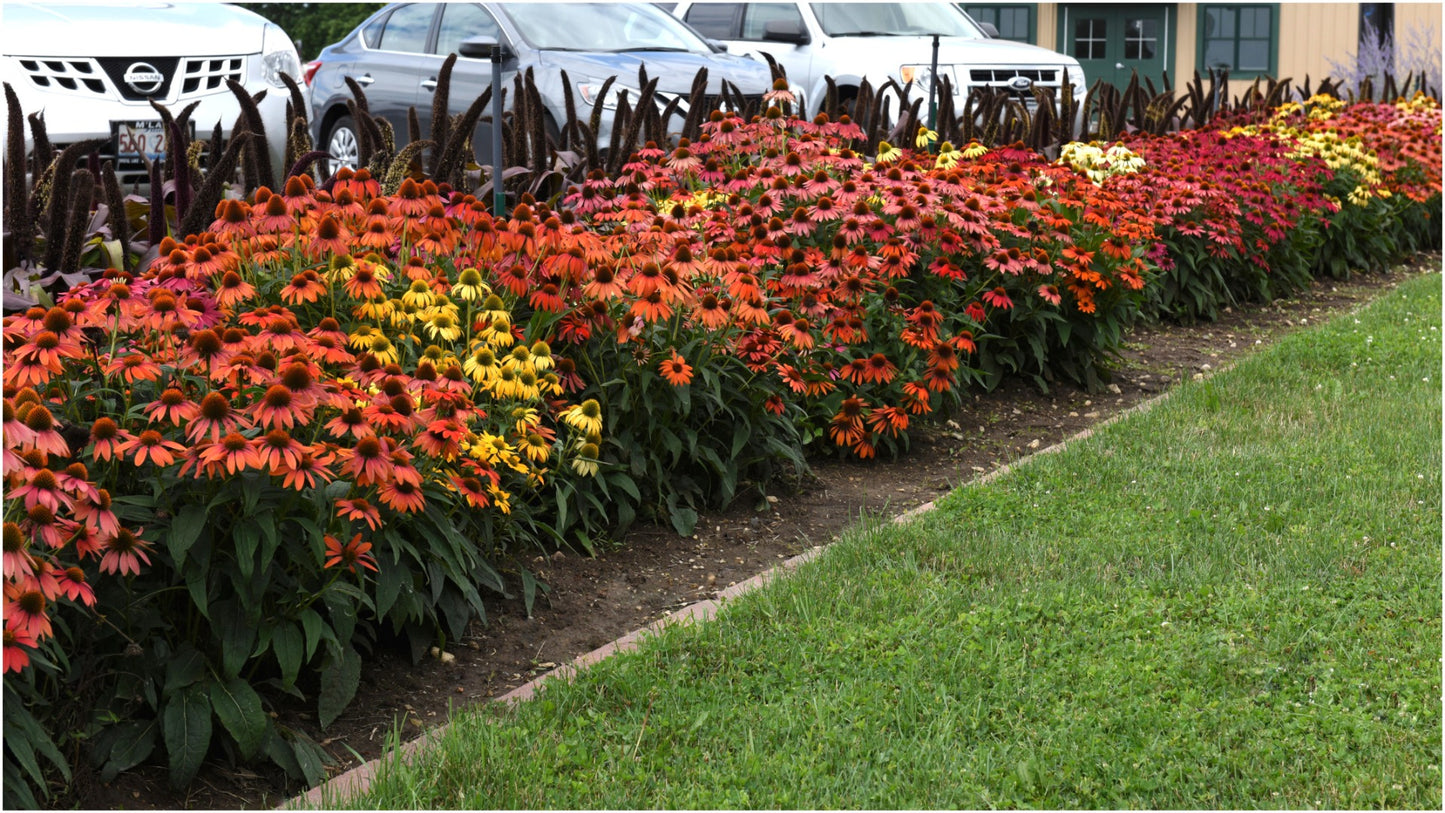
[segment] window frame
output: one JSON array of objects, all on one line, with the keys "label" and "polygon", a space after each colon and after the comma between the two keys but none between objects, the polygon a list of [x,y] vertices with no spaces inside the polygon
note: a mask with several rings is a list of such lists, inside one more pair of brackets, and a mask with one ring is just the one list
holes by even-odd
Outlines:
[{"label": "window frame", "polygon": [[[1003,10],[1024,10],[1027,15],[1027,39],[1000,36],[1000,39],[1028,44],[1038,44],[1038,3],[960,3],[955,4],[976,21],[981,23],[986,21],[974,13],[974,10],[986,10],[996,12]],[[995,21],[994,26],[998,27]]]},{"label": "window frame", "polygon": [[1230,3],[1200,3],[1197,9],[1196,69],[1204,76],[1209,76],[1210,66],[1204,61],[1208,42],[1227,38],[1207,36],[1208,13],[1215,10],[1234,14],[1234,35],[1230,39],[1233,43],[1233,62],[1238,63],[1240,38],[1239,29],[1239,12],[1243,10],[1266,11],[1270,14],[1270,33],[1268,43],[1267,67],[1262,70],[1242,70],[1232,67],[1229,72],[1230,79],[1252,79],[1277,76],[1280,34],[1280,3],[1268,3],[1234,4]]}]

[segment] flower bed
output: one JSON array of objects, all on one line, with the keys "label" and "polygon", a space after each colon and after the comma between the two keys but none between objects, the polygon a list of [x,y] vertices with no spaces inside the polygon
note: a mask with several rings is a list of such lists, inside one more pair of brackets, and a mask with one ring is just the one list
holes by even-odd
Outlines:
[{"label": "flower bed", "polygon": [[1056,164],[1023,149],[919,143],[866,156],[850,149],[861,133],[850,123],[715,115],[698,141],[640,151],[616,179],[595,175],[552,208],[529,199],[501,218],[472,196],[411,179],[390,196],[366,172],[344,173],[320,191],[304,177],[218,206],[210,232],[161,244],[159,258],[137,277],[120,272],[4,322],[6,789],[42,785],[44,763],[66,770],[56,745],[87,744],[104,777],[164,752],[177,785],[190,781],[212,742],[243,759],[265,756],[312,780],[322,775],[317,747],[263,714],[269,691],[314,698],[323,726],[355,695],[362,653],[381,637],[404,637],[417,653],[456,637],[482,608],[481,592],[539,589],[514,556],[533,546],[592,545],[640,517],[690,533],[698,511],[803,469],[808,452],[868,457],[905,452],[912,422],[960,410],[962,392],[1013,375],[1096,386],[1128,326],[1140,317],[1209,318],[1229,302],[1284,294],[1318,274],[1371,268],[1439,241],[1440,109],[1430,101],[1346,106],[1314,98],[1259,121],[1102,146],[1070,145]]}]

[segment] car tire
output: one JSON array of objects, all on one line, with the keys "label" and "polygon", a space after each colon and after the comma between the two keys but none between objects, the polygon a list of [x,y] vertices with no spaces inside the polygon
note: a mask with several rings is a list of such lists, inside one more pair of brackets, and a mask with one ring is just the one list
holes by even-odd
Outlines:
[{"label": "car tire", "polygon": [[324,175],[328,178],[344,165],[354,170],[360,167],[358,129],[353,118],[348,115],[342,115],[332,122],[323,136],[322,148],[333,157],[322,162]]}]

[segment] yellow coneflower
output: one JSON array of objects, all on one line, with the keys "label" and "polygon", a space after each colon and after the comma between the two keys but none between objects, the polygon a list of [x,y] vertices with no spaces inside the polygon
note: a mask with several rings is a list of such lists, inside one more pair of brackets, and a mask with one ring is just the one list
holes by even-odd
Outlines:
[{"label": "yellow coneflower", "polygon": [[533,366],[539,371],[544,372],[553,368],[555,364],[555,360],[552,355],[550,346],[546,341],[539,340],[534,343],[530,349]]},{"label": "yellow coneflower", "polygon": [[461,336],[462,328],[454,314],[448,311],[432,312],[425,325],[428,334],[434,339],[438,338],[448,341],[455,341]]},{"label": "yellow coneflower", "polygon": [[888,163],[898,159],[903,155],[902,150],[892,145],[886,141],[880,141],[878,147],[877,163],[880,164]]},{"label": "yellow coneflower", "polygon": [[459,275],[457,283],[450,289],[452,295],[456,296],[465,301],[479,301],[491,293],[491,289],[484,282],[480,272],[475,268],[469,268],[463,270]]},{"label": "yellow coneflower", "polygon": [[603,424],[600,404],[594,399],[588,399],[559,413],[559,417],[568,425],[584,433],[601,433]]},{"label": "yellow coneflower", "polygon": [[985,146],[975,141],[971,141],[968,145],[963,148],[962,153],[964,157],[970,159],[977,158],[983,155],[987,154],[988,150]]},{"label": "yellow coneflower", "polygon": [[571,462],[572,467],[575,472],[584,476],[594,476],[599,472],[598,457],[600,450],[596,444],[584,443],[579,447],[578,454]]},{"label": "yellow coneflower", "polygon": [[463,372],[474,380],[484,385],[488,385],[497,378],[500,373],[501,368],[495,353],[490,347],[483,346],[476,349],[463,364]]},{"label": "yellow coneflower", "polygon": [[425,308],[434,305],[436,301],[436,296],[429,283],[425,280],[414,280],[402,297],[402,301],[418,308]]}]

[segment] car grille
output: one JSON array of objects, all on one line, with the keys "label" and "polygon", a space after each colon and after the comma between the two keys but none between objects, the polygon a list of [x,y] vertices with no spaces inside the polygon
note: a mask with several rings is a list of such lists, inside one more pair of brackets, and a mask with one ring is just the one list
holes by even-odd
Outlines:
[{"label": "car grille", "polygon": [[[1064,72],[1061,68],[1026,68],[1006,66],[995,67],[969,68],[969,86],[959,89],[965,93],[972,87],[985,87],[1006,91],[1021,101],[1028,103],[1034,101],[1031,88],[1035,86],[1053,88],[1062,88]],[[1013,82],[1024,78],[1031,84],[1026,88],[1016,87]]]},{"label": "car grille", "polygon": [[32,59],[20,59],[19,63],[26,75],[35,86],[50,91],[61,90],[86,94],[107,95],[106,85],[93,59],[70,60]]},{"label": "car grille", "polygon": [[[143,158],[133,155],[118,159],[112,150],[113,144],[107,143],[97,150],[98,157],[101,163],[108,161],[112,163],[122,192],[127,193],[136,188],[146,190],[149,186],[149,175]],[[206,165],[210,153],[210,149],[202,148],[199,159],[202,168]],[[62,143],[51,145],[56,152],[63,150],[68,144]],[[83,159],[78,166],[89,169],[88,160]],[[202,144],[208,143],[208,135],[201,139]],[[161,160],[170,161],[170,155]],[[96,184],[101,183],[97,177]]]},{"label": "car grille", "polygon": [[[245,57],[241,55],[189,58],[165,57],[115,57],[68,59],[21,58],[17,61],[33,85],[51,92],[61,91],[96,97],[119,97],[128,101],[166,100],[174,97],[173,90],[179,85],[179,95],[187,97],[224,91],[227,79],[240,82],[245,74]],[[145,63],[164,76],[163,82],[154,90],[146,94],[134,90],[124,80],[125,73],[136,63]]]}]

